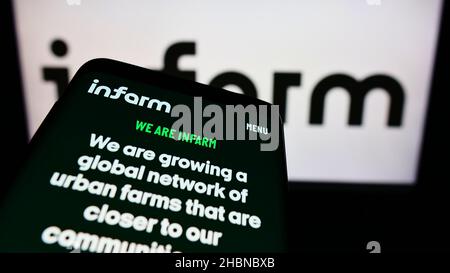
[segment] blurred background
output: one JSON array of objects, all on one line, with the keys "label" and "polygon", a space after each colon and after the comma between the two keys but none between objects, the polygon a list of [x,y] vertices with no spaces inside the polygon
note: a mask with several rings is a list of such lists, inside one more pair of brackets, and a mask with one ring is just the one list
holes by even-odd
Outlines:
[{"label": "blurred background", "polygon": [[440,0],[262,1],[214,1],[28,0],[10,0],[1,2],[2,90],[1,107],[3,150],[1,193],[6,193],[28,142],[79,67],[92,58],[111,58],[253,96],[279,105],[284,120],[289,180],[288,218],[290,250],[302,252],[367,252],[367,242],[378,241],[383,252],[426,251],[446,251],[449,243],[447,199],[449,191],[448,153],[448,99],[448,37],[449,5]]}]

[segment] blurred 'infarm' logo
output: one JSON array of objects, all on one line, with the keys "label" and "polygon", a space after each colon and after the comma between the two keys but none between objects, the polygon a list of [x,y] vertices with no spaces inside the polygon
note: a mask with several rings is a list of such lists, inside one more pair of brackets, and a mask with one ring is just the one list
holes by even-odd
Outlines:
[{"label": "blurred 'infarm' logo", "polygon": [[[386,74],[370,74],[363,78],[356,78],[351,75],[343,73],[334,73],[326,76],[318,81],[312,89],[308,121],[311,126],[324,126],[324,120],[326,108],[326,99],[337,87],[342,88],[348,93],[350,99],[347,124],[352,127],[363,126],[363,119],[366,97],[376,89],[381,89],[387,94],[390,101],[387,108],[387,127],[402,128],[406,101],[406,93],[401,83],[395,78]],[[274,72],[273,79],[273,103],[279,106],[279,113],[284,123],[294,122],[287,114],[287,109],[291,87],[301,87],[304,74],[294,71],[288,72]],[[178,60],[185,56],[196,54],[196,42],[176,42],[167,49],[164,55],[164,65],[161,70],[165,73],[194,81],[197,81],[195,70],[183,70],[178,67]],[[258,91],[253,81],[245,74],[235,71],[225,71],[215,76],[208,84],[214,87],[224,88],[230,85],[237,86],[246,96],[258,97]],[[62,95],[69,82],[69,68],[59,66],[43,66],[42,71],[42,76],[44,80],[55,84],[58,97]],[[66,41],[58,38],[52,41],[50,45],[51,53],[58,58],[67,58],[69,47]]]}]

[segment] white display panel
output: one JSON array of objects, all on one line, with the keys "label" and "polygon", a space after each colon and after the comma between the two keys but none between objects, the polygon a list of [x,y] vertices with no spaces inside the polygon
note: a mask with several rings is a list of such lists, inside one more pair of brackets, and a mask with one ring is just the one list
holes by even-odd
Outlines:
[{"label": "white display panel", "polygon": [[[273,103],[275,73],[290,73],[300,77],[300,85],[289,87],[287,94],[285,131],[289,179],[293,181],[326,181],[330,182],[412,184],[415,180],[430,89],[442,4],[440,0],[367,1],[363,0],[339,1],[115,1],[108,0],[84,1],[47,0],[43,1],[14,0],[14,9],[29,131],[33,134],[58,97],[57,86],[48,71],[68,71],[69,79],[86,60],[102,57],[119,60],[155,69],[162,69],[164,56],[169,47],[180,42],[195,43],[195,53],[181,57],[177,65],[181,71],[196,71],[196,81],[208,84],[217,76],[229,71],[239,72],[252,82],[259,98]],[[68,51],[57,56],[51,49],[52,43],[59,38],[66,44]],[[349,126],[349,112],[352,105],[355,113]],[[226,89],[239,92],[239,87],[230,85]],[[337,86],[341,80],[348,89]]]}]

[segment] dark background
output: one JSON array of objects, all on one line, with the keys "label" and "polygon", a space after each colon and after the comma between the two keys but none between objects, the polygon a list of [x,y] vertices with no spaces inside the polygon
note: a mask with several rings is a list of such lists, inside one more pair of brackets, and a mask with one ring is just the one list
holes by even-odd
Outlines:
[{"label": "dark background", "polygon": [[[448,196],[450,183],[448,165],[450,156],[448,147],[449,107],[449,45],[448,41],[449,19],[449,3],[445,1],[441,23],[439,40],[423,142],[417,182],[414,186],[390,186],[347,184],[290,183],[287,202],[288,208],[289,246],[291,251],[310,252],[366,252],[366,242],[374,240],[380,242],[382,252],[415,252],[448,251],[449,243],[449,230]],[[20,72],[17,55],[16,40],[10,1],[1,1],[0,8],[1,80],[1,154],[2,158],[1,169],[0,198],[4,195],[11,183],[11,179],[26,149],[27,135]]]}]

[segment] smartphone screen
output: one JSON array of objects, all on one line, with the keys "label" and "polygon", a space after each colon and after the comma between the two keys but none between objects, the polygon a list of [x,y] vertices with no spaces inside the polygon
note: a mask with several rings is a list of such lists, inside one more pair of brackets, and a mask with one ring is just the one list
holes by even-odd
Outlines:
[{"label": "smartphone screen", "polygon": [[185,252],[283,252],[286,248],[286,233],[284,204],[287,181],[284,144],[282,126],[278,115],[274,118],[274,108],[268,103],[252,98],[169,76],[158,72],[107,59],[95,59],[82,66],[59,101],[54,106],[30,143],[28,156],[0,210],[0,252],[67,252],[74,251],[99,253],[120,252],[158,253]]}]

